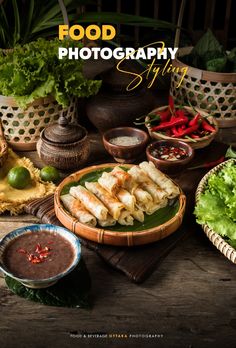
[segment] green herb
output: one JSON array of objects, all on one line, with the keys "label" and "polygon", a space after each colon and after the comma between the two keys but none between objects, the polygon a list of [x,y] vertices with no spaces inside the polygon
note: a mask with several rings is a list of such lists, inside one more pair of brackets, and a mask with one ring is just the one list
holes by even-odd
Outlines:
[{"label": "green herb", "polygon": [[208,29],[206,33],[202,36],[193,49],[189,55],[183,57],[183,61],[187,64],[193,66],[197,68],[214,72],[236,72],[236,47],[228,54],[224,50],[210,29]]},{"label": "green herb", "polygon": [[236,159],[236,150],[233,149],[231,145],[227,150],[225,157],[228,158],[232,158]]},{"label": "green herb", "polygon": [[11,291],[20,296],[32,301],[39,302],[45,305],[65,307],[90,308],[91,306],[89,298],[89,291],[91,286],[91,282],[89,274],[85,264],[83,260],[81,260],[78,266],[69,274],[65,277],[60,280],[54,285],[50,287],[43,289],[34,289],[25,287],[24,285],[12,278],[7,275],[5,279],[7,285]]},{"label": "green herb", "polygon": [[6,96],[14,96],[20,107],[24,108],[36,99],[41,97],[45,97],[52,94],[60,105],[64,107],[68,106],[71,96],[82,97],[88,97],[97,93],[101,85],[101,81],[87,80],[82,74],[83,60],[71,60],[67,58],[59,60],[58,55],[58,47],[82,47],[81,43],[76,43],[69,40],[60,41],[56,39],[49,41],[42,39],[38,40],[17,48],[6,56],[0,53],[0,94]]},{"label": "green herb", "polygon": [[219,172],[210,176],[208,180],[205,192],[200,197],[195,209],[195,214],[197,218],[197,222],[200,224],[206,224],[217,233],[227,240],[233,247],[236,247],[236,163],[232,160],[225,165]]}]

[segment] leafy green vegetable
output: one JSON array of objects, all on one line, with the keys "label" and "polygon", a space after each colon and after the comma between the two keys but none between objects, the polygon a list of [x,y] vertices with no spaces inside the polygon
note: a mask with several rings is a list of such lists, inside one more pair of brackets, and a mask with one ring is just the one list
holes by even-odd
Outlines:
[{"label": "leafy green vegetable", "polygon": [[91,286],[91,282],[89,274],[85,264],[82,258],[79,264],[70,274],[60,280],[54,285],[50,287],[43,289],[33,289],[25,287],[24,285],[12,278],[7,275],[5,279],[7,285],[11,291],[20,296],[33,301],[52,306],[84,308],[90,308],[91,306],[89,298],[89,291]]},{"label": "leafy green vegetable", "polygon": [[235,158],[236,160],[236,152],[232,147],[231,145],[227,150],[225,157],[228,158]]},{"label": "leafy green vegetable", "polygon": [[209,28],[206,33],[202,36],[193,49],[189,55],[183,57],[183,61],[187,64],[193,66],[197,68],[214,72],[236,72],[236,48],[231,51],[228,55],[223,49],[223,48],[215,37]]},{"label": "leafy green vegetable", "polygon": [[227,240],[232,246],[236,246],[236,161],[230,161],[217,173],[210,176],[208,180],[205,192],[201,195],[194,212],[197,218],[197,222],[200,224],[207,224],[212,229]]},{"label": "leafy green vegetable", "polygon": [[58,47],[82,47],[82,44],[68,40],[60,41],[56,39],[49,41],[41,38],[36,41],[32,42],[21,47],[19,46],[11,53],[6,56],[0,53],[0,94],[7,96],[14,96],[20,107],[24,108],[33,101],[38,98],[53,95],[60,105],[66,107],[69,103],[71,96],[82,97],[88,97],[97,93],[101,85],[101,81],[86,80],[82,72],[83,60],[70,60],[67,58],[59,60],[58,55]]}]

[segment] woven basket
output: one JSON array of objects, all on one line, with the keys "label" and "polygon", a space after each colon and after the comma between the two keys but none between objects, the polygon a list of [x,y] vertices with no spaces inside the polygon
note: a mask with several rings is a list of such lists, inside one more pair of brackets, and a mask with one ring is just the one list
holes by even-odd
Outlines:
[{"label": "woven basket", "polygon": [[[215,132],[208,135],[204,137],[198,139],[194,139],[194,141],[189,139],[178,138],[174,138],[174,139],[179,140],[180,140],[188,144],[194,149],[199,149],[203,148],[207,146],[212,142],[216,135],[218,130],[218,126],[217,123],[213,117],[208,115],[205,111],[195,108],[197,112],[198,112],[204,117],[212,124],[213,124],[216,130]],[[153,132],[149,124],[146,124],[146,126],[151,137],[151,138],[159,140],[166,140],[173,139],[173,138],[169,136],[157,132]],[[167,106],[163,106],[155,109],[150,112],[150,114],[155,113],[158,111],[166,110]],[[189,112],[193,114],[193,111],[191,107],[185,107],[185,109]],[[145,120],[146,122],[149,120],[148,115]]]},{"label": "woven basket", "polygon": [[0,168],[2,167],[6,160],[8,156],[8,146],[6,141],[4,135],[1,123],[1,119],[0,121]]},{"label": "woven basket", "polygon": [[[63,180],[57,188],[54,195],[54,204],[56,216],[65,227],[82,237],[96,242],[102,244],[106,244],[120,246],[126,246],[131,247],[131,246],[147,244],[163,239],[177,230],[182,222],[186,205],[186,198],[182,191],[181,192],[179,198],[179,208],[175,216],[161,225],[148,229],[140,231],[121,232],[113,230],[108,230],[95,227],[91,227],[81,223],[66,210],[60,200],[61,192],[64,186],[80,180],[85,175],[95,171],[110,167],[112,168],[118,165],[113,163],[111,164],[105,164],[88,167],[72,174]],[[132,165],[126,164],[124,165],[128,167],[132,167]]]},{"label": "woven basket", "polygon": [[[182,72],[174,72],[171,76],[171,89],[170,93],[178,104],[188,104],[188,100],[194,106],[202,109],[209,113],[216,118],[220,129],[217,139],[227,143],[233,143],[233,135],[229,140],[229,132],[224,132],[224,129],[236,127],[236,73],[223,73],[211,72],[195,68],[182,63],[177,57],[172,63],[174,67],[179,68],[188,67],[187,73],[184,77],[181,85],[177,88],[182,77]],[[193,47],[186,47],[178,49],[178,57],[184,56],[190,53]]]},{"label": "woven basket", "polygon": [[[24,110],[19,107],[13,97],[0,96],[0,119],[1,119],[6,139],[13,149],[18,150],[35,150],[37,141],[38,141],[40,133],[46,126],[58,120],[60,112],[62,111],[62,106],[58,104],[54,98],[50,96],[49,97],[37,99]],[[69,107],[64,111],[69,122],[76,122],[76,99],[72,98]]]},{"label": "woven basket", "polygon": [[[202,225],[202,227],[205,233],[214,246],[226,257],[231,261],[231,262],[236,263],[236,250],[229,245],[219,234],[215,232],[206,225]],[[204,191],[207,184],[208,179],[211,175],[216,173],[224,167],[226,163],[232,162],[236,163],[236,160],[231,159],[218,165],[211,170],[203,177],[198,186],[196,193],[196,204],[199,200],[200,196]]]}]

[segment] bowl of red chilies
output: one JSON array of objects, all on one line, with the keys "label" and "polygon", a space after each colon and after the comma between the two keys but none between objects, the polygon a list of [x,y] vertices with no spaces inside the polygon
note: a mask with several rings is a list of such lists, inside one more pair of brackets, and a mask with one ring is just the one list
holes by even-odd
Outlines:
[{"label": "bowl of red chilies", "polygon": [[209,145],[214,138],[218,130],[217,121],[211,116],[203,110],[188,106],[175,107],[171,96],[169,99],[169,105],[157,108],[151,111],[146,117],[144,122],[138,124],[145,124],[151,137],[158,140],[177,139],[189,144],[192,148],[197,149],[203,148]]}]

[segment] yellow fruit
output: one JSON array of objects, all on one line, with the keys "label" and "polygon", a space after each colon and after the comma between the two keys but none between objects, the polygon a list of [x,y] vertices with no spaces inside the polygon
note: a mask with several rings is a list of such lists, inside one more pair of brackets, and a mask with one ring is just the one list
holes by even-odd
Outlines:
[{"label": "yellow fruit", "polygon": [[14,188],[19,189],[23,189],[30,184],[31,180],[31,176],[29,171],[27,168],[18,166],[19,167],[14,167],[9,171],[7,176],[8,184]]},{"label": "yellow fruit", "polygon": [[40,174],[41,179],[44,181],[48,181],[56,183],[60,178],[60,176],[59,172],[55,167],[49,166],[45,166],[45,167],[41,169]]}]

